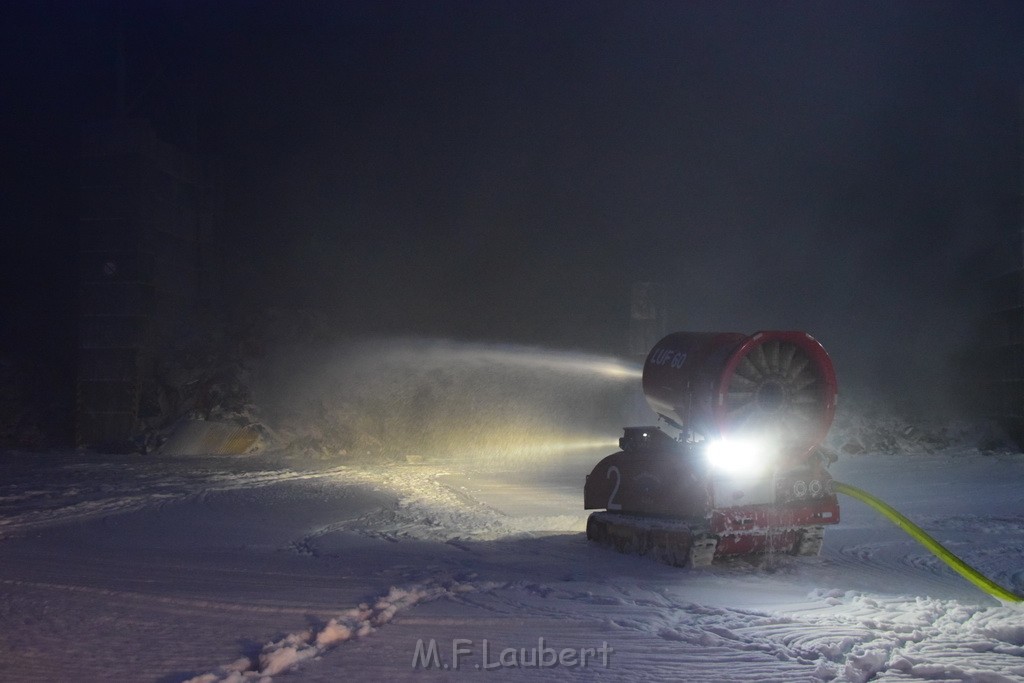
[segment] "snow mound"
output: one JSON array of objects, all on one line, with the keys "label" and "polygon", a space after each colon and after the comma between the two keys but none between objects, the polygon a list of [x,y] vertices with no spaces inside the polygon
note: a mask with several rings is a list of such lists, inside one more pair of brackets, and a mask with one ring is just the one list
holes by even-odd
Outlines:
[{"label": "snow mound", "polygon": [[825,444],[827,448],[842,454],[856,455],[869,453],[898,454],[918,454],[938,452],[953,448],[964,450],[1016,450],[1007,438],[1000,434],[995,426],[972,421],[935,418],[911,418],[890,407],[876,401],[841,401]]},{"label": "snow mound", "polygon": [[799,615],[817,626],[822,633],[844,628],[853,630],[855,636],[836,650],[819,649],[820,666],[838,680],[862,683],[887,673],[934,680],[985,681],[1018,681],[1024,669],[1020,662],[1024,651],[1020,621],[1024,611],[1019,604],[992,607],[969,605],[957,601],[922,597],[884,597],[851,591],[840,594],[836,591],[815,590],[808,596],[813,600],[824,600],[826,609]]}]

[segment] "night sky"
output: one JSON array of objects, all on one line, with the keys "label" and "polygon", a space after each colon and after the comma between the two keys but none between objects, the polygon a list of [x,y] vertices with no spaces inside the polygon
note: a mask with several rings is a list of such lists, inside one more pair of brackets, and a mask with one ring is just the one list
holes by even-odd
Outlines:
[{"label": "night sky", "polygon": [[71,368],[75,336],[78,159],[82,124],[115,114],[117,37],[123,35],[130,115],[149,119],[164,140],[219,158],[228,175],[223,305],[235,313],[259,303],[323,310],[349,332],[428,336],[624,353],[630,284],[641,279],[663,282],[672,302],[669,328],[693,330],[807,329],[833,353],[842,386],[931,395],[972,331],[989,254],[1004,234],[1020,227],[1020,101],[1024,80],[1024,4],[1017,2],[186,2],[6,2],[0,8],[4,248],[4,352],[52,355],[54,366]]}]

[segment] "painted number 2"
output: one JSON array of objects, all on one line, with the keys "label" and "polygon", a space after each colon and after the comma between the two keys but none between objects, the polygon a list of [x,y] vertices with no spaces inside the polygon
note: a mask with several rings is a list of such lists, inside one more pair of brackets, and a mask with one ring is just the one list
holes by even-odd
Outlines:
[{"label": "painted number 2", "polygon": [[609,467],[606,476],[607,479],[611,479],[614,473],[615,481],[607,503],[607,510],[621,510],[622,507],[620,503],[615,502],[615,498],[619,489],[621,481],[621,474],[619,468],[613,465]]}]

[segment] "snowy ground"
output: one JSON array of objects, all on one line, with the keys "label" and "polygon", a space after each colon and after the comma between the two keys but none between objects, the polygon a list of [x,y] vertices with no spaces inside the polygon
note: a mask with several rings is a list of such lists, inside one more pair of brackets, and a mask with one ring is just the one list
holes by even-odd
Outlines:
[{"label": "snowy ground", "polygon": [[[582,480],[599,455],[574,456],[561,467],[518,468],[514,473],[463,463],[392,466],[376,470],[289,461],[269,455],[219,458],[3,453],[0,467],[0,658],[4,680],[123,681],[303,680],[679,680],[700,681],[927,680],[1024,681],[1024,609],[998,604],[949,570],[897,529],[855,500],[841,500],[843,523],[828,530],[821,558],[774,557],[687,572],[587,544],[583,534]],[[972,564],[1015,591],[1024,592],[1024,509],[1020,497],[1024,457],[947,453],[933,456],[848,456],[832,467],[837,479],[868,489],[899,508]]]}]

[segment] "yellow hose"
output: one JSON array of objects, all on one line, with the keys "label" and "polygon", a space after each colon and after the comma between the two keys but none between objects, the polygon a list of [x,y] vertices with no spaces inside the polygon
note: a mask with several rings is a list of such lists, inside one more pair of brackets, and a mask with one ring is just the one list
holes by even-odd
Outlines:
[{"label": "yellow hose", "polygon": [[1024,602],[1023,598],[1009,591],[977,571],[951,552],[923,530],[899,512],[873,495],[853,486],[833,481],[833,488],[835,492],[844,494],[860,500],[878,511],[924,546],[954,570],[972,583],[997,599],[1008,602]]}]

